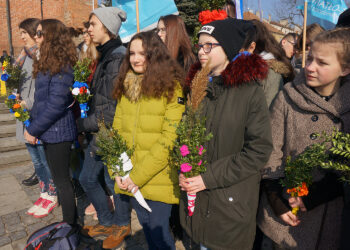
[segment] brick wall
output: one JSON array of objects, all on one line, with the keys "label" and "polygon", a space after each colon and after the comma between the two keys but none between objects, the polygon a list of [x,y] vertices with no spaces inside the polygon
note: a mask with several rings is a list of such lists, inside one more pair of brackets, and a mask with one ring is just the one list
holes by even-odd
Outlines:
[{"label": "brick wall", "polygon": [[[68,26],[78,27],[82,27],[82,23],[87,20],[89,15],[92,10],[92,0],[42,0],[43,4],[43,18],[55,18],[60,20]],[[23,44],[20,38],[18,25],[24,19],[32,17],[41,18],[41,7],[40,0],[10,0],[10,10],[12,34],[12,42],[14,49],[14,54],[17,55],[23,47]],[[8,37],[8,32],[6,8],[6,0],[0,0],[0,55],[2,54],[2,50],[6,50],[10,53],[10,49]],[[97,0],[94,0],[95,8],[97,7]]]}]

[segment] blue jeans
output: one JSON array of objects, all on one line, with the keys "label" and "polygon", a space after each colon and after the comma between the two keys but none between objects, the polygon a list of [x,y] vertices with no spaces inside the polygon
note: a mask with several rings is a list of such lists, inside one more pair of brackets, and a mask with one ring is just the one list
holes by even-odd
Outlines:
[{"label": "blue jeans", "polygon": [[39,184],[41,192],[42,193],[46,192],[50,195],[52,196],[56,196],[57,195],[55,186],[52,179],[51,174],[46,158],[44,149],[44,145],[40,144],[34,145],[27,143],[26,142],[26,146],[31,157],[34,167],[37,176],[39,180]]},{"label": "blue jeans", "polygon": [[[96,155],[91,152],[91,147],[90,145],[84,150],[85,156],[84,163],[79,177],[79,181],[90,201],[93,205],[97,212],[98,219],[100,224],[105,226],[116,225],[122,226],[130,224],[131,216],[131,210],[129,201],[121,198],[120,196],[115,194],[114,189],[115,181],[110,178],[107,168],[103,163],[100,156]],[[109,197],[107,197],[99,181],[99,175],[103,172],[107,186],[113,194],[115,209],[114,213],[111,212],[108,205],[108,201]]]},{"label": "blue jeans", "polygon": [[[175,244],[174,240],[170,231],[169,223],[169,219],[171,214],[172,205],[161,202],[149,200],[146,200],[149,206],[152,210],[152,213],[149,212],[139,204],[135,198],[129,197],[132,205],[135,210],[137,214],[138,219],[143,228],[144,233],[148,244],[148,248],[153,250],[164,249],[168,249],[175,250]],[[120,195],[123,197],[128,195]]]}]

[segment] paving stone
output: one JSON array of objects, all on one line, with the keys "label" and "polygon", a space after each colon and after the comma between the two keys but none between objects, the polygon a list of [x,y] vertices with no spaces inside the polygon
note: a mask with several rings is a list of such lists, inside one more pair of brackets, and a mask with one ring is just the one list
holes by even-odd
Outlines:
[{"label": "paving stone", "polygon": [[27,234],[25,230],[20,230],[22,231],[18,231],[10,234],[10,237],[12,241],[16,241],[24,238],[28,235]]},{"label": "paving stone", "polygon": [[5,223],[6,223],[7,220],[11,220],[11,218],[16,217],[17,217],[18,214],[15,212],[11,212],[13,213],[9,213],[5,215],[1,216],[1,218],[4,224]]},{"label": "paving stone", "polygon": [[28,209],[23,209],[17,212],[20,217],[23,217],[28,216],[26,213]]},{"label": "paving stone", "polygon": [[23,230],[25,230],[25,228],[23,224],[21,223],[17,224],[11,225],[5,225],[6,232],[9,233],[17,232]]},{"label": "paving stone", "polygon": [[3,246],[8,244],[12,241],[11,240],[8,236],[1,236],[0,239],[0,246]]},{"label": "paving stone", "polygon": [[43,227],[47,225],[42,222],[40,222],[35,224],[34,224],[29,227],[27,227],[27,231],[28,235],[30,235],[34,232]]},{"label": "paving stone", "polygon": [[14,249],[11,244],[7,244],[9,245],[5,245],[1,247],[0,246],[0,250],[14,250]]},{"label": "paving stone", "polygon": [[20,219],[20,218],[16,212],[12,217],[8,218],[4,219],[6,218],[3,218],[3,223],[8,226],[11,225],[19,224],[21,222]]},{"label": "paving stone", "polygon": [[48,221],[52,220],[54,217],[55,216],[51,213],[47,216],[40,219],[46,223]]},{"label": "paving stone", "polygon": [[25,237],[21,239],[16,241],[13,241],[11,244],[14,250],[22,250],[26,247],[27,243],[27,237]]},{"label": "paving stone", "polygon": [[23,224],[27,226],[30,225],[34,224],[38,222],[38,219],[32,216],[28,215],[23,215],[25,216],[21,217],[21,220]]}]

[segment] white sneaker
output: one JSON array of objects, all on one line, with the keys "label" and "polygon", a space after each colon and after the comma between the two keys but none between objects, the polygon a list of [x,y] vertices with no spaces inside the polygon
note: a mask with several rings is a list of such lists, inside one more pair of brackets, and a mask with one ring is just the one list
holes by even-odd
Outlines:
[{"label": "white sneaker", "polygon": [[41,207],[41,205],[47,197],[48,195],[46,191],[45,193],[41,193],[39,198],[34,204],[27,212],[28,215],[33,215],[37,209]]},{"label": "white sneaker", "polygon": [[41,218],[47,216],[57,205],[57,197],[55,196],[51,196],[47,195],[46,199],[44,199],[44,200],[39,208],[36,210],[35,211],[33,215],[36,218]]}]

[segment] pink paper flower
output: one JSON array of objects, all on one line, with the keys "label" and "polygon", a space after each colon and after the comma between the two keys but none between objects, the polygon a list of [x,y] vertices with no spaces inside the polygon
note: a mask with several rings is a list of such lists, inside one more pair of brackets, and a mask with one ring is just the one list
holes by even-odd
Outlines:
[{"label": "pink paper flower", "polygon": [[199,167],[202,163],[202,160],[200,160],[198,164]]},{"label": "pink paper flower", "polygon": [[184,157],[190,153],[190,152],[187,145],[182,145],[180,148],[181,155]]},{"label": "pink paper flower", "polygon": [[201,155],[203,154],[203,151],[204,149],[202,145],[198,148],[197,146],[198,151],[199,150],[198,154]]},{"label": "pink paper flower", "polygon": [[181,172],[183,172],[183,173],[191,171],[192,167],[189,163],[185,163],[181,164]]}]

